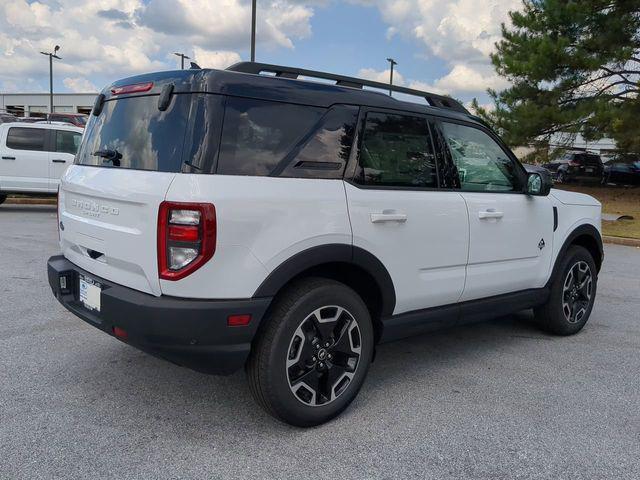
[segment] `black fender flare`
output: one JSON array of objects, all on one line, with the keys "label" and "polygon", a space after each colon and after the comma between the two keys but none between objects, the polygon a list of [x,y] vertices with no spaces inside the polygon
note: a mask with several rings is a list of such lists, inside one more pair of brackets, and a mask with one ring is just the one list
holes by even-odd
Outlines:
[{"label": "black fender flare", "polygon": [[603,241],[600,232],[592,225],[586,223],[575,228],[566,238],[556,257],[551,275],[547,283],[547,288],[556,276],[562,259],[571,245],[573,244],[575,239],[581,236],[588,236],[593,238],[596,243],[600,256],[600,261],[595,258],[597,268],[599,272],[604,256]]},{"label": "black fender flare", "polygon": [[378,285],[382,296],[382,316],[388,316],[392,314],[395,307],[396,299],[395,291],[392,279],[386,268],[378,258],[369,252],[359,247],[346,244],[328,244],[312,247],[297,253],[283,262],[271,272],[254,293],[253,297],[274,297],[282,287],[292,279],[308,269],[330,263],[346,263],[358,267],[370,275]]}]

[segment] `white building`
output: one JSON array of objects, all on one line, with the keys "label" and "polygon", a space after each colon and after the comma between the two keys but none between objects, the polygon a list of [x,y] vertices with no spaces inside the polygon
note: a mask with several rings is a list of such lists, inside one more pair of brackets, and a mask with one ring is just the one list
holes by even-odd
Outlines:
[{"label": "white building", "polygon": [[[39,116],[49,112],[49,93],[0,93],[0,112],[5,112],[12,113],[18,116]],[[63,113],[90,113],[97,93],[54,93],[53,100],[54,112]]]}]

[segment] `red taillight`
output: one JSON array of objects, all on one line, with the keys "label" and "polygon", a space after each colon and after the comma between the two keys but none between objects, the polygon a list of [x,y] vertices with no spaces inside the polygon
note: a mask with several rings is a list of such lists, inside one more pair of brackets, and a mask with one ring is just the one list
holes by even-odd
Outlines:
[{"label": "red taillight", "polygon": [[251,314],[243,314],[239,315],[232,315],[228,316],[227,322],[228,326],[233,327],[246,326],[250,324],[251,318]]},{"label": "red taillight", "polygon": [[199,228],[196,226],[189,226],[173,225],[169,224],[169,235],[168,237],[170,241],[181,242],[197,242],[199,239]]},{"label": "red taillight", "polygon": [[162,202],[159,209],[158,224],[158,260],[159,278],[167,280],[178,280],[185,277],[195,271],[212,258],[215,251],[216,239],[216,214],[214,205],[201,203]]},{"label": "red taillight", "polygon": [[118,95],[132,93],[137,93],[149,91],[153,86],[153,82],[146,82],[144,83],[132,84],[119,87],[115,87],[110,90],[113,95]]},{"label": "red taillight", "polygon": [[580,162],[579,161],[571,160],[568,163],[569,166],[577,167],[580,166]]},{"label": "red taillight", "polygon": [[113,327],[113,332],[116,337],[122,340],[127,340],[128,338],[128,334],[125,330],[120,327],[116,326]]}]

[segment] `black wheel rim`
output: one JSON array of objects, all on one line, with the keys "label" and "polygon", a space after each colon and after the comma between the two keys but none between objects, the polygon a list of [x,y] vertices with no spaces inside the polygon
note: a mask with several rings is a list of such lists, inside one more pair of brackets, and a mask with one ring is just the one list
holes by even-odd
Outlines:
[{"label": "black wheel rim", "polygon": [[361,348],[361,339],[360,328],[356,319],[348,310],[338,306],[325,306],[315,310],[302,321],[296,330],[290,342],[286,362],[286,374],[291,391],[298,400],[308,406],[322,406],[331,403],[344,393],[353,379],[360,362]]},{"label": "black wheel rim", "polygon": [[593,278],[589,265],[583,261],[578,261],[569,269],[563,285],[562,306],[566,320],[570,323],[577,323],[582,321],[589,307],[592,298]]}]

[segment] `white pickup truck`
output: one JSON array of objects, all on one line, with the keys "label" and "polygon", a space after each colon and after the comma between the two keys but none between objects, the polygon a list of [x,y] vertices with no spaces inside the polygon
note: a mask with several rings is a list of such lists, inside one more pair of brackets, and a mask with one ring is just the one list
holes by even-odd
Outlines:
[{"label": "white pickup truck", "polygon": [[14,122],[0,124],[0,203],[4,202],[8,194],[13,193],[41,194],[56,193],[60,182],[60,178],[68,166],[72,163],[82,139],[83,129],[72,125],[48,124],[31,124]]}]

